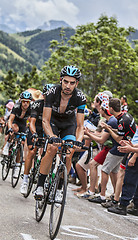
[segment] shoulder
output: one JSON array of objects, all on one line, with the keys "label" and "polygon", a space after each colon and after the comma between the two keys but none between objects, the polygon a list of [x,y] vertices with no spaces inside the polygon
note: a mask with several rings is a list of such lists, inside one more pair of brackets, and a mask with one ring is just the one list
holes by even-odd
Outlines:
[{"label": "shoulder", "polygon": [[46,93],[46,97],[48,97],[50,95],[55,95],[59,92],[61,91],[61,85],[59,84],[57,85],[55,85],[50,88]]},{"label": "shoulder", "polygon": [[21,108],[21,103],[19,102],[15,104],[13,108],[13,110],[16,110]]},{"label": "shoulder", "polygon": [[38,109],[43,103],[44,105],[44,100],[41,99],[40,101],[40,99],[35,101],[31,104],[31,109]]},{"label": "shoulder", "polygon": [[74,92],[78,99],[79,98],[80,98],[82,102],[86,102],[86,98],[84,94],[80,89],[76,88],[75,88]]}]

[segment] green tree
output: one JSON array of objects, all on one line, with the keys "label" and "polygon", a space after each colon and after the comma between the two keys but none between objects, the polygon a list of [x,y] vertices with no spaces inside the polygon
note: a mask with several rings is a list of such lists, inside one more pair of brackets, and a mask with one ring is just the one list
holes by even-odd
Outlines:
[{"label": "green tree", "polygon": [[[66,44],[63,40],[60,44],[58,41],[51,41],[51,56],[42,69],[42,75],[40,76],[45,76],[46,81],[50,81],[55,82],[59,81],[60,70],[64,65],[68,64],[72,64],[78,66],[81,70],[82,74],[82,78],[79,84],[79,88],[83,90],[87,97],[87,101],[91,101],[97,92],[101,90],[107,89],[111,91],[120,98],[124,94],[128,97],[129,101],[129,108],[132,114],[136,117],[136,110],[135,106],[136,94],[138,87],[138,57],[136,51],[131,46],[127,39],[127,37],[134,29],[130,27],[127,29],[118,26],[117,20],[113,17],[109,18],[106,16],[101,16],[96,24],[92,23],[85,25],[78,26],[76,30],[75,35],[71,37],[69,41]],[[135,87],[136,91],[133,91]]]},{"label": "green tree", "polygon": [[10,99],[14,100],[18,99],[19,89],[18,91],[17,80],[17,73],[12,71],[13,70],[9,70],[7,75],[6,76],[5,78],[4,76],[2,83],[5,96],[5,99]]}]

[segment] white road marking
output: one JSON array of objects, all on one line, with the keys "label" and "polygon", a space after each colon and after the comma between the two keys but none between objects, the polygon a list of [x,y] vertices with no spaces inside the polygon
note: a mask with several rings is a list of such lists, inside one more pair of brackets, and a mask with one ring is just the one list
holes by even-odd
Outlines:
[{"label": "white road marking", "polygon": [[70,229],[76,229],[80,230],[78,229],[90,231],[92,230],[84,227],[74,226],[68,225],[66,226],[62,226],[62,229],[69,232],[69,233],[62,232],[60,233],[66,235],[71,236],[85,238],[90,239],[94,239],[98,238],[96,239],[100,238],[98,236],[86,233],[74,231]]},{"label": "white road marking", "polygon": [[21,233],[22,236],[24,240],[36,240],[34,239],[33,239],[31,235],[27,234],[25,234]]}]

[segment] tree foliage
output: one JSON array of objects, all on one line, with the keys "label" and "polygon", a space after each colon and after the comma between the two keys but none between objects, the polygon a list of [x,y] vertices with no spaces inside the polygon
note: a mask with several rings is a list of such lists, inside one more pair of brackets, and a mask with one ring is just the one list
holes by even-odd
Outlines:
[{"label": "tree foliage", "polygon": [[130,111],[136,118],[136,105],[135,101],[137,97],[138,83],[138,56],[136,51],[131,46],[127,39],[127,37],[134,29],[130,27],[126,29],[122,27],[118,27],[118,23],[115,17],[108,18],[107,16],[101,16],[96,24],[92,23],[85,25],[78,26],[74,36],[72,36],[68,42],[64,42],[64,34],[62,34],[62,41],[60,42],[52,40],[51,45],[51,56],[45,64],[45,65],[42,69],[41,77],[43,78],[45,75],[46,82],[59,82],[59,78],[61,69],[64,65],[70,64],[75,65],[79,67],[82,73],[82,78],[79,84],[79,88],[83,90],[87,97],[87,101],[92,101],[96,93],[101,90],[107,89],[111,91],[116,96],[120,97],[125,94],[129,100],[128,102]]}]

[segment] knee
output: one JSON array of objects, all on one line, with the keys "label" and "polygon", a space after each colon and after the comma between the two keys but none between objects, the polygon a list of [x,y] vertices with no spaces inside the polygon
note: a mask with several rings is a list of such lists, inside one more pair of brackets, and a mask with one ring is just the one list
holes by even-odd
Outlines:
[{"label": "knee", "polygon": [[54,155],[57,151],[59,149],[51,144],[49,144],[47,148],[46,152],[50,154],[54,153]]},{"label": "knee", "polygon": [[92,160],[90,163],[90,168],[92,169],[96,169],[97,168],[97,164],[95,160]]}]

